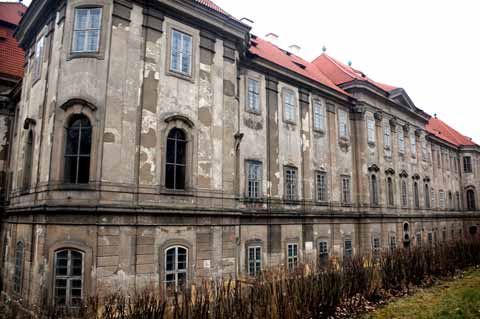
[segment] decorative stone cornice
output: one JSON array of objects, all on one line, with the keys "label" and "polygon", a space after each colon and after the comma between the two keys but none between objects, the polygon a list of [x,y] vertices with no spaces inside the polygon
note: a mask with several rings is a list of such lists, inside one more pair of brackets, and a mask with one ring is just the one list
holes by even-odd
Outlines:
[{"label": "decorative stone cornice", "polygon": [[374,113],[374,116],[375,120],[379,122],[383,120],[383,113],[380,111],[378,111]]},{"label": "decorative stone cornice", "polygon": [[399,175],[400,177],[404,178],[408,177],[408,173],[404,170],[402,170]]},{"label": "decorative stone cornice", "polygon": [[36,125],[36,120],[31,118],[27,117],[24,122],[23,128],[26,130],[30,129],[31,127]]},{"label": "decorative stone cornice", "polygon": [[368,171],[371,172],[377,172],[381,169],[375,164],[372,164],[369,168],[368,166]]},{"label": "decorative stone cornice", "polygon": [[385,170],[385,174],[388,175],[393,175],[395,174],[395,170],[392,168],[387,168],[389,169]]}]

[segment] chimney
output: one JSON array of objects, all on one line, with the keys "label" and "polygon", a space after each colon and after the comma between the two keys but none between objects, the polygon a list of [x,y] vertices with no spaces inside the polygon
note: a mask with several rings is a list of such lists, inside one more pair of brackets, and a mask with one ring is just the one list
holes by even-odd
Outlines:
[{"label": "chimney", "polygon": [[269,41],[276,44],[277,40],[278,42],[279,36],[277,34],[273,33],[269,32],[271,33],[267,33],[265,36]]},{"label": "chimney", "polygon": [[301,48],[301,47],[295,44],[291,45],[288,48],[290,52],[294,54],[298,54],[300,52]]}]

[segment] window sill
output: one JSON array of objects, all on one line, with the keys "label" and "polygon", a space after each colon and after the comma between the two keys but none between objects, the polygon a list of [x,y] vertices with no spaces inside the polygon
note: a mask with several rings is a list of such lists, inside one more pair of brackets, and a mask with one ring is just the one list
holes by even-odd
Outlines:
[{"label": "window sill", "polygon": [[96,52],[70,52],[69,56],[67,57],[67,61],[74,60],[72,59],[87,58],[92,58],[100,60],[104,60],[104,56],[103,52],[98,51]]},{"label": "window sill", "polygon": [[96,189],[95,185],[90,184],[86,183],[81,184],[67,183],[61,183],[63,184],[59,184],[55,187],[59,190],[64,190],[83,191],[92,191]]},{"label": "window sill", "polygon": [[245,109],[245,112],[253,115],[260,116],[262,115],[261,111],[258,111],[251,109],[250,110],[247,106]]},{"label": "window sill", "polygon": [[316,201],[315,204],[317,206],[329,206],[329,205],[328,201]]},{"label": "window sill", "polygon": [[168,69],[166,73],[169,76],[177,77],[177,78],[188,81],[192,83],[195,83],[193,76],[193,71],[190,75],[174,71],[175,70]]},{"label": "window sill", "polygon": [[294,125],[296,125],[296,122],[291,120],[288,120],[284,119],[283,122],[287,124]]},{"label": "window sill", "polygon": [[325,130],[317,128],[315,128],[314,127],[313,132],[318,134],[322,136],[325,135]]},{"label": "window sill", "polygon": [[369,141],[368,143],[367,141],[368,146],[371,147],[375,147],[376,145],[376,143],[374,142]]},{"label": "window sill", "polygon": [[195,194],[191,191],[187,190],[179,190],[163,188],[160,190],[160,194],[162,195],[179,196],[192,196]]},{"label": "window sill", "polygon": [[353,207],[353,204],[351,203],[341,203],[341,207]]}]

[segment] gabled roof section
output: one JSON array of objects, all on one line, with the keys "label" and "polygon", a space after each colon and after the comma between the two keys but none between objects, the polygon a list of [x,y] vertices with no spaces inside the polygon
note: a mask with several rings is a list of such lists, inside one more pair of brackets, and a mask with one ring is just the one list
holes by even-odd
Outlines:
[{"label": "gabled roof section", "polygon": [[390,92],[397,89],[397,87],[381,83],[374,81],[366,76],[362,71],[358,70],[344,64],[333,58],[325,53],[323,53],[311,63],[327,76],[328,76],[331,81],[337,85],[340,85],[354,80],[358,80],[367,82],[386,92]]},{"label": "gabled roof section", "polygon": [[398,88],[390,92],[390,98],[398,103],[407,107],[411,110],[413,111],[417,109],[417,108],[404,89],[400,88]]},{"label": "gabled roof section", "polygon": [[0,21],[8,23],[12,25],[18,25],[23,15],[27,9],[27,7],[21,3],[15,2],[0,2]]},{"label": "gabled roof section", "polygon": [[436,137],[445,141],[458,147],[463,146],[479,146],[470,138],[465,136],[454,129],[436,117],[432,117],[429,121],[426,127],[427,132],[428,132]]},{"label": "gabled roof section", "polygon": [[311,63],[294,54],[280,48],[268,41],[252,35],[251,40],[251,46],[249,50],[250,53],[273,63],[323,85],[343,94],[350,96],[350,94],[340,88],[334,83],[314,65]]}]

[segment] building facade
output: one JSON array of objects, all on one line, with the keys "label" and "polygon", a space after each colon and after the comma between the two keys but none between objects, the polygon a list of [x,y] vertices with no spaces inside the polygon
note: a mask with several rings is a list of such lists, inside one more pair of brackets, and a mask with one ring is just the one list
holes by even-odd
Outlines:
[{"label": "building facade", "polygon": [[236,278],[253,277],[266,268],[280,266],[292,269],[300,263],[317,263],[329,259],[341,259],[356,253],[368,254],[387,249],[477,236],[477,191],[480,181],[480,146],[415,106],[403,89],[376,82],[324,53],[311,63],[250,33],[251,29],[208,0],[171,0],[149,1],[111,0],[33,0],[15,35],[26,54],[24,79],[12,136],[10,158],[5,174],[10,177],[2,230],[2,276],[5,280],[4,292],[32,304],[52,303],[74,305],[86,297],[118,289],[126,291],[151,287],[158,289],[194,284],[205,278]]}]

